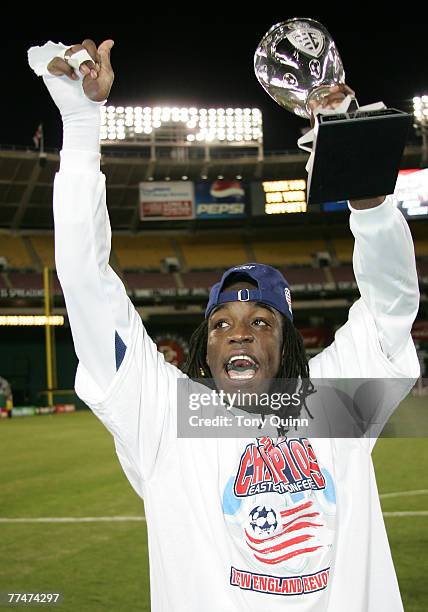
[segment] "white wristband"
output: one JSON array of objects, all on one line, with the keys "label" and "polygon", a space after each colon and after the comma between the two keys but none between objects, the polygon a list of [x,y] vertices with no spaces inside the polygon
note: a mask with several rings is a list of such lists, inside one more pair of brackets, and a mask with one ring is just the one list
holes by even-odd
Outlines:
[{"label": "white wristband", "polygon": [[[64,129],[63,150],[89,151],[98,154],[100,146],[100,107],[105,102],[95,102],[88,99],[85,94],[82,86],[84,75],[78,72],[79,80],[73,80],[65,76],[54,76],[48,71],[47,66],[54,57],[64,58],[65,52],[73,46],[49,41],[41,47],[33,47],[28,50],[28,56],[29,64],[36,74],[43,77],[44,82],[53,100],[61,113]],[[81,63],[91,59],[86,50],[82,50],[70,56],[69,63],[77,72]]]}]

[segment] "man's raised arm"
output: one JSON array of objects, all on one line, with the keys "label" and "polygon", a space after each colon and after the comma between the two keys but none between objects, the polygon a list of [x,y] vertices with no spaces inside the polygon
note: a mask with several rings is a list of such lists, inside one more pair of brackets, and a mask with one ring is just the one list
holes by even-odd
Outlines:
[{"label": "man's raised arm", "polygon": [[[336,332],[334,343],[310,361],[312,377],[363,378],[377,377],[390,378],[408,378],[410,388],[413,378],[419,377],[419,364],[410,331],[419,308],[419,291],[413,243],[408,225],[402,214],[395,205],[393,194],[386,197],[350,201],[350,227],[355,239],[353,262],[354,271],[361,297],[350,309],[348,322]],[[344,96],[354,92],[346,85],[340,84],[332,89],[330,94],[324,98],[323,107],[333,109],[343,100]]]},{"label": "man's raised arm", "polygon": [[92,40],[87,39],[80,45],[67,46],[50,42],[42,47],[32,47],[28,53],[30,66],[44,81],[61,114],[64,129],[60,168],[55,178],[54,192],[55,257],[57,272],[63,291],[77,356],[101,390],[106,390],[125,355],[134,308],[128,298],[122,282],[109,265],[111,233],[105,198],[105,177],[100,171],[100,107],[108,97],[114,77],[110,61],[110,51],[114,43],[107,39],[97,48]]},{"label": "man's raised arm", "polygon": [[54,191],[55,252],[57,271],[64,294],[76,352],[79,360],[75,383],[76,393],[93,411],[114,437],[117,454],[128,479],[139,495],[143,495],[142,481],[151,477],[174,438],[174,422],[177,378],[186,376],[166,361],[148,335],[137,312],[128,298],[124,285],[109,265],[111,231],[106,204],[105,177],[100,171],[99,135],[100,127],[100,106],[108,96],[114,78],[109,56],[113,41],[106,40],[97,48],[93,41],[85,40],[81,45],[67,46],[50,42],[42,47],[29,49],[29,64],[44,81],[62,116],[64,135],[60,169],[55,178]]},{"label": "man's raised arm", "polygon": [[351,211],[350,227],[355,239],[353,262],[354,271],[362,298],[374,318],[382,351],[390,361],[405,370],[411,363],[400,362],[409,343],[413,345],[411,338],[411,329],[419,308],[419,290],[413,242],[409,227],[404,217],[395,204],[393,195],[388,197],[369,200],[351,201],[349,207]]}]

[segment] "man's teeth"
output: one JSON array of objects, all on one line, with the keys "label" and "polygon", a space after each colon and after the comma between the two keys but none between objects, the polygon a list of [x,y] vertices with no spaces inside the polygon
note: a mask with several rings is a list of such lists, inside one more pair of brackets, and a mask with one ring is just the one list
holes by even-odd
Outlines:
[{"label": "man's teeth", "polygon": [[244,354],[242,355],[235,355],[233,356],[229,359],[228,364],[231,364],[237,361],[242,361],[247,362],[251,365],[255,365],[255,361],[249,356]]},{"label": "man's teeth", "polygon": [[226,370],[230,378],[234,379],[243,380],[250,379],[254,377],[257,369],[257,365],[253,359],[247,355],[235,355],[230,358],[226,365]]}]

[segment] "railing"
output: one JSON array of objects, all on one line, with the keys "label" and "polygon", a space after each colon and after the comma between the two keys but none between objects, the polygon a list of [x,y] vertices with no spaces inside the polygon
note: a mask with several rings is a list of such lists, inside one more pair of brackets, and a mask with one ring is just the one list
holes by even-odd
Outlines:
[{"label": "railing", "polygon": [[[37,156],[39,156],[41,152],[33,146],[27,145],[0,144],[0,151],[21,151],[25,152],[32,153]],[[51,147],[45,147],[43,153],[59,154],[60,149]]]},{"label": "railing", "polygon": [[[101,149],[103,158],[130,158],[149,159],[150,153],[149,148],[145,145],[143,149],[134,148],[131,150],[115,149],[114,151],[110,150]],[[244,151],[231,147],[231,150],[223,150],[218,152],[211,150],[209,159],[205,160],[207,162],[222,159],[251,158],[252,159],[257,157],[259,151],[255,148],[251,153],[248,149]],[[291,149],[262,151],[264,158],[295,156],[298,155],[303,158],[308,157],[306,153],[297,148]],[[20,151],[34,154],[35,158],[40,155],[40,151],[30,146],[22,145],[0,144],[0,151]],[[421,143],[414,140],[408,140],[404,154],[417,153],[421,151]],[[182,159],[171,157],[170,161],[178,163],[182,162],[205,161],[202,157],[200,159],[186,156]],[[49,147],[44,149],[43,153],[59,155],[60,149]],[[158,156],[152,161],[158,161],[164,159],[162,156]],[[191,149],[182,147],[188,153]],[[179,149],[178,146],[175,150]]]},{"label": "railing", "polygon": [[[143,152],[136,149],[130,150],[116,149],[115,151],[102,149],[102,155],[105,157],[116,157],[120,158],[127,157],[147,158],[147,147],[145,144]],[[257,156],[258,152],[256,148],[250,153],[247,149],[244,151],[231,147],[230,151],[221,151],[221,159],[222,158],[251,157]],[[36,156],[40,155],[40,151],[31,146],[7,144],[0,144],[0,151],[20,151],[32,153]],[[278,156],[294,155],[297,153],[304,155],[298,148],[275,151],[264,151],[263,155],[267,157]],[[50,153],[59,155],[60,149],[49,147],[44,149],[44,153]],[[211,150],[211,159],[220,159],[220,154]],[[187,147],[185,150],[188,151]]]},{"label": "railing", "polygon": [[[211,150],[209,158],[198,157],[189,155],[191,149],[183,148],[185,154],[181,160],[171,154],[171,157],[158,155],[151,161],[157,162],[167,160],[178,165],[181,163],[205,163],[216,162],[220,160],[241,159],[248,159],[257,160],[259,152],[255,149],[250,151],[248,149],[244,151],[235,148],[219,151]],[[297,148],[289,149],[263,151],[263,157],[260,161],[264,161],[268,162],[274,158],[298,156],[304,162],[309,154]],[[147,148],[143,151],[133,150],[105,150],[101,148],[103,158],[140,158],[149,159],[149,151]],[[421,145],[414,142],[408,142],[404,154],[411,155],[420,154],[421,150]]]}]

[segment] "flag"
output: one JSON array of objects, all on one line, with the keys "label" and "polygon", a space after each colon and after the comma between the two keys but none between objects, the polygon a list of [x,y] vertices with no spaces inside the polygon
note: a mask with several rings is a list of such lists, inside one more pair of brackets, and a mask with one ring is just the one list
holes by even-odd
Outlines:
[{"label": "flag", "polygon": [[33,140],[35,148],[40,148],[40,143],[43,139],[43,124],[39,124],[33,136]]},{"label": "flag", "polygon": [[270,508],[258,506],[252,513],[251,529],[245,529],[246,543],[253,553],[255,559],[265,564],[274,565],[281,563],[301,555],[307,555],[320,549],[323,544],[316,532],[325,525],[320,519],[320,513],[312,508],[313,502],[309,500],[302,503],[298,503],[280,512],[280,519],[276,518],[276,513]]}]

